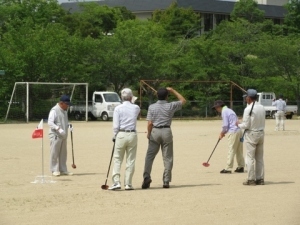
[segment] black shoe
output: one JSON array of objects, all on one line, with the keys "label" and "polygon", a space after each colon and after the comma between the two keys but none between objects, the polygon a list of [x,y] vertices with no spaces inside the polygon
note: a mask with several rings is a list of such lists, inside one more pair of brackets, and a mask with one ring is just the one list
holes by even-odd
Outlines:
[{"label": "black shoe", "polygon": [[148,177],[146,179],[145,177],[142,185],[142,189],[146,189],[150,187],[150,183],[153,181]]},{"label": "black shoe", "polygon": [[264,179],[258,179],[260,180],[256,180],[256,185],[264,185]]},{"label": "black shoe", "polygon": [[244,167],[237,167],[235,171],[233,172],[242,173],[244,172]]},{"label": "black shoe", "polygon": [[244,182],[243,181],[243,185],[254,186],[256,186],[256,181],[252,180],[248,180]]},{"label": "black shoe", "polygon": [[231,173],[231,171],[223,169],[223,170],[220,171],[220,173]]},{"label": "black shoe", "polygon": [[163,187],[164,188],[169,188],[170,186],[169,187],[169,182],[164,182]]}]

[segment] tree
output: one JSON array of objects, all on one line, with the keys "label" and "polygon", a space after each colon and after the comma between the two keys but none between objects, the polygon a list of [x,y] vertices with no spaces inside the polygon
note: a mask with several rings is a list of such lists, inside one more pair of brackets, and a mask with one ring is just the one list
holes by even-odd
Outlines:
[{"label": "tree", "polygon": [[251,23],[263,22],[264,20],[264,13],[262,10],[258,9],[258,3],[254,0],[238,0],[240,1],[236,2],[233,10],[230,16],[232,20],[235,20],[239,18],[242,18],[250,22]]},{"label": "tree", "polygon": [[82,10],[82,11],[73,14],[69,14],[65,16],[63,20],[63,23],[68,29],[71,34],[79,33],[82,37],[86,37],[90,36],[94,38],[98,38],[112,32],[117,26],[117,22],[122,21],[135,19],[134,15],[124,7],[116,7],[114,8],[106,6],[102,6],[94,2],[85,2],[79,4]]},{"label": "tree", "polygon": [[0,0],[0,24],[3,33],[7,32],[9,28],[10,29],[16,29],[21,28],[25,23],[27,27],[32,27],[39,26],[46,27],[50,23],[55,22],[59,22],[64,15],[65,15],[65,11],[58,5],[56,0],[42,1],[44,0],[24,0],[20,1],[16,0]]},{"label": "tree", "polygon": [[256,58],[251,60],[252,61],[253,70],[264,84],[262,88],[273,89],[282,92],[289,92],[296,100],[300,94],[299,90],[300,86],[300,40],[292,37],[286,36],[279,36],[271,38],[267,34],[260,42],[255,44],[255,48],[253,48],[253,52],[256,56]]},{"label": "tree", "polygon": [[300,1],[298,0],[290,0],[285,6],[288,12],[284,19],[284,22],[290,32],[293,32],[300,33]]},{"label": "tree", "polygon": [[137,84],[140,79],[154,78],[158,75],[161,64],[164,60],[163,50],[165,49],[164,41],[162,38],[164,30],[159,25],[146,21],[137,21],[131,20],[126,21],[120,22],[118,26],[114,31],[114,35],[105,37],[101,40],[101,44],[104,54],[101,55],[101,72],[108,86],[112,85],[115,91],[120,91],[125,85],[132,84]]},{"label": "tree", "polygon": [[173,2],[166,10],[156,10],[153,12],[152,21],[158,23],[162,24],[167,33],[166,32],[167,37],[172,40],[183,37],[187,38],[191,38],[197,36],[200,29],[200,16],[194,12],[191,8],[185,9],[187,8],[179,8],[177,2]]}]

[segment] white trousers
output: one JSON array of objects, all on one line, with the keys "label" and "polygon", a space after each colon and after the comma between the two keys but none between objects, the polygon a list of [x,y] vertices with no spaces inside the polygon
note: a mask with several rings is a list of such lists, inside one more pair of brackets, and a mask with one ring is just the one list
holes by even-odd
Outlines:
[{"label": "white trousers", "polygon": [[114,156],[114,164],[112,178],[113,183],[118,182],[120,182],[120,171],[123,160],[123,159],[126,152],[126,167],[125,171],[124,184],[127,185],[132,185],[132,179],[135,169],[135,164],[137,148],[137,134],[134,132],[119,132],[116,137],[115,144],[114,153],[113,158]]},{"label": "white trousers", "polygon": [[54,136],[50,138],[50,169],[51,173],[56,172],[68,172],[66,163],[67,161],[67,139],[62,139],[56,136]]},{"label": "white trousers", "polygon": [[276,115],[275,113],[276,122],[276,126],[275,130],[280,130],[280,128],[283,130],[285,130],[285,115],[284,111],[277,111]]},{"label": "white trousers", "polygon": [[264,151],[264,131],[260,131],[256,132],[252,131],[247,131],[245,135],[246,156],[246,160],[248,176],[248,180],[257,180],[264,179],[264,161],[263,157]]}]

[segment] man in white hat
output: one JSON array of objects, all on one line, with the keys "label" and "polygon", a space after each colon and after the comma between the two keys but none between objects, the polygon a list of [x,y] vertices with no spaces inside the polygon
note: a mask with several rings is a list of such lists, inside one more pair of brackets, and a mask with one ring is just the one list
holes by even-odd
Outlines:
[{"label": "man in white hat", "polygon": [[135,169],[135,163],[137,147],[137,141],[136,126],[137,118],[140,112],[140,107],[132,102],[137,99],[133,95],[131,89],[126,88],[121,91],[121,96],[123,103],[115,108],[113,118],[113,135],[114,133],[113,141],[115,142],[114,155],[114,164],[112,177],[113,185],[108,190],[114,190],[121,189],[120,174],[121,165],[126,152],[126,160],[125,179],[124,177],[125,185],[125,190],[134,190],[132,183],[132,179]]}]

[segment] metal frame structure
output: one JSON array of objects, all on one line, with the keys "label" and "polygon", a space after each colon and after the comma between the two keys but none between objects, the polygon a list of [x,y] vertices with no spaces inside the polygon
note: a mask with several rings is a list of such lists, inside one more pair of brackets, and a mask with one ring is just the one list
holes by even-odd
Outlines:
[{"label": "metal frame structure", "polygon": [[177,81],[171,80],[140,80],[140,100],[141,98],[140,105],[140,109],[142,106],[142,89],[143,85],[145,85],[151,89],[155,94],[156,92],[157,91],[146,82],[165,82],[182,83],[225,83],[230,84],[231,88],[230,89],[230,106],[232,109],[233,105],[233,99],[232,101],[233,95],[233,88],[236,87],[246,93],[246,90],[241,87],[237,84],[231,81],[201,81],[197,80],[191,81],[185,81],[175,80]]}]

